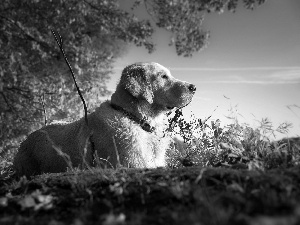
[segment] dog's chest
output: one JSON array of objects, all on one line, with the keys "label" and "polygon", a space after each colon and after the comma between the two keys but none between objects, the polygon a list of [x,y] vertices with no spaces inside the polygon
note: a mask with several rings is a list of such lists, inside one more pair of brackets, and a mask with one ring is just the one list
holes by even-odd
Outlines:
[{"label": "dog's chest", "polygon": [[153,133],[150,133],[140,129],[137,129],[132,131],[133,142],[132,143],[131,149],[141,153],[146,165],[146,167],[154,167],[165,166],[165,153],[170,143],[167,138],[162,136],[160,137]]},{"label": "dog's chest", "polygon": [[146,167],[151,168],[156,167],[165,166],[165,154],[170,145],[170,139],[163,133],[159,134],[154,132],[152,133],[146,131],[141,128],[141,126],[127,118],[122,118],[118,126],[115,126],[116,132],[116,137],[120,147],[120,151],[124,151],[127,158],[132,167]]}]

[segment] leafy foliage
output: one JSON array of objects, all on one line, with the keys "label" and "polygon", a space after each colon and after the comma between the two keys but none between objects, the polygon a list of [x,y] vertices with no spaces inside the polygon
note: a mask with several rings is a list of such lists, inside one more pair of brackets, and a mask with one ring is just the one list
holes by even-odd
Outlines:
[{"label": "leafy foliage", "polygon": [[[195,52],[200,50],[207,45],[209,35],[209,31],[203,29],[202,27],[204,19],[206,13],[214,12],[221,13],[226,9],[233,12],[236,10],[239,0],[171,0],[173,1],[165,0],[135,0],[137,6],[143,1],[148,12],[152,17],[157,27],[165,29],[173,34],[169,45],[175,45],[177,54],[182,56],[189,57]],[[245,7],[249,9],[253,9],[257,5],[264,3],[266,0],[243,0]]]},{"label": "leafy foliage", "polygon": [[272,123],[266,118],[262,119],[259,126],[255,129],[246,124],[240,124],[238,118],[233,109],[228,118],[232,120],[231,124],[221,127],[219,119],[212,121],[210,125],[206,123],[209,118],[204,120],[193,118],[189,122],[184,119],[181,112],[177,111],[174,116],[170,119],[170,130],[182,136],[186,148],[184,152],[180,151],[173,153],[170,157],[169,163],[171,167],[176,167],[196,165],[217,167],[222,166],[236,168],[266,170],[281,167],[290,167],[299,165],[300,161],[300,138],[289,138],[278,141],[271,141],[270,136],[275,136],[275,132],[283,133],[287,133],[292,124],[284,123],[280,124],[277,128],[273,128]]}]

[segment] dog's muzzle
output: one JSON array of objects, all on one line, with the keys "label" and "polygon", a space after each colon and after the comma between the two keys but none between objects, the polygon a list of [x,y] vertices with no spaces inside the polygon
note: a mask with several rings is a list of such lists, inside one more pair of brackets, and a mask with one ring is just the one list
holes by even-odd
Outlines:
[{"label": "dog's muzzle", "polygon": [[189,90],[190,91],[194,93],[196,90],[196,86],[192,84],[190,84],[188,88]]}]

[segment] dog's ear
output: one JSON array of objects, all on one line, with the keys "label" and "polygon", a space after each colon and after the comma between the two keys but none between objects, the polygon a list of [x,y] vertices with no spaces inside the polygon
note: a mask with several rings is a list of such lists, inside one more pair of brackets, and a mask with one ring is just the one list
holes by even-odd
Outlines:
[{"label": "dog's ear", "polygon": [[133,64],[125,68],[122,73],[122,76],[125,87],[125,89],[135,97],[139,99],[143,99],[150,103],[151,105],[153,102],[153,98],[154,98],[151,84],[149,75],[147,73],[146,68],[145,68],[141,65],[137,64]]}]

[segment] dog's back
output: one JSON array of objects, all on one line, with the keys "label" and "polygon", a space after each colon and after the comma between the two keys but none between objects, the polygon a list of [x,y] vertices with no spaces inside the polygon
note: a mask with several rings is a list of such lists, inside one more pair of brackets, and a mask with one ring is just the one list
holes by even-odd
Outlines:
[{"label": "dog's back", "polygon": [[68,166],[72,166],[76,167],[82,164],[84,154],[88,163],[91,163],[91,157],[84,153],[85,146],[88,140],[90,132],[82,119],[81,120],[68,124],[55,124],[47,126],[30,134],[26,140],[21,144],[18,152],[14,160],[14,167],[18,176],[28,176],[50,172],[52,173],[66,171]]}]

